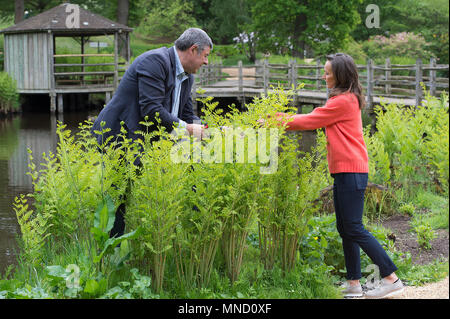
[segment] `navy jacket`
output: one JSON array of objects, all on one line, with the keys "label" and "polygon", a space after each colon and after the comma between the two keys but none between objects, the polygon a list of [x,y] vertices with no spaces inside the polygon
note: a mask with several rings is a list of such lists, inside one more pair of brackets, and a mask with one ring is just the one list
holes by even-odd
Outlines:
[{"label": "navy jacket", "polygon": [[[99,114],[93,125],[92,132],[96,130],[101,131],[100,122],[105,121],[105,127],[112,130],[103,136],[103,140],[110,135],[117,135],[120,131],[120,122],[124,121],[129,137],[136,138],[135,131],[143,129],[138,122],[144,121],[144,117],[148,115],[148,121],[155,123],[155,114],[159,113],[160,122],[170,133],[179,119],[191,124],[195,120],[201,120],[194,114],[192,106],[191,90],[194,79],[193,75],[189,75],[188,79],[182,82],[178,118],[170,114],[172,107],[173,91],[175,87],[175,76],[176,68],[174,47],[168,48],[165,47],[148,51],[137,57],[125,73],[115,93],[110,101]],[[101,143],[101,136],[97,136],[98,142]]]}]

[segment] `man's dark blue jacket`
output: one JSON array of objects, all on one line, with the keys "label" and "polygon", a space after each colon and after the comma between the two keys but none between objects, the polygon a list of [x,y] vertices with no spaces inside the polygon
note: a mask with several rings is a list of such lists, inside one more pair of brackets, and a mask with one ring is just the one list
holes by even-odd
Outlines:
[{"label": "man's dark blue jacket", "polygon": [[[162,124],[170,133],[179,118],[189,124],[196,120],[201,120],[194,114],[192,106],[191,90],[194,79],[193,75],[189,75],[187,80],[183,81],[180,94],[180,103],[178,117],[171,115],[173,92],[175,85],[175,76],[176,68],[174,47],[168,48],[164,47],[148,51],[137,57],[125,73],[112,99],[99,114],[93,125],[92,131],[96,130],[101,131],[100,122],[105,121],[104,129],[110,127],[111,131],[103,135],[103,140],[112,135],[116,136],[120,131],[120,122],[124,121],[125,127],[129,133],[129,137],[136,138],[135,131],[143,129],[138,122],[144,121],[144,117],[148,115],[148,121],[155,123],[155,114],[158,113]],[[97,136],[98,143],[102,144],[102,136]]]}]

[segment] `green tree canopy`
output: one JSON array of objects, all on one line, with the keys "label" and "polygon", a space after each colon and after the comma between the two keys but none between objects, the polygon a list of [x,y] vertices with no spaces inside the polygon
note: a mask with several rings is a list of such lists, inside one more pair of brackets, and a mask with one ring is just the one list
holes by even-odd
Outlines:
[{"label": "green tree canopy", "polygon": [[141,0],[142,9],[145,10],[145,15],[140,25],[140,31],[145,33],[146,37],[154,41],[159,40],[163,43],[175,41],[183,31],[190,27],[199,27],[199,26],[193,15],[193,6],[191,2],[182,0]]},{"label": "green tree canopy", "polygon": [[[352,33],[353,38],[358,41],[363,41],[374,35],[390,36],[402,32],[411,32],[422,35],[428,44],[427,49],[439,58],[440,63],[448,63],[448,59],[449,8],[449,4],[448,0],[399,0],[395,1],[387,0],[364,0],[358,7],[363,23],[359,24]],[[370,4],[375,4],[379,7],[380,13],[380,28],[367,28],[364,23],[366,15],[365,8]]]},{"label": "green tree canopy", "polygon": [[276,47],[291,51],[293,56],[304,57],[305,49],[310,48],[318,55],[331,52],[342,46],[348,39],[349,34],[360,20],[356,5],[361,2],[358,0],[341,1],[335,0],[315,1],[311,0],[252,0],[252,6],[253,26],[258,35],[260,49],[271,51]]}]

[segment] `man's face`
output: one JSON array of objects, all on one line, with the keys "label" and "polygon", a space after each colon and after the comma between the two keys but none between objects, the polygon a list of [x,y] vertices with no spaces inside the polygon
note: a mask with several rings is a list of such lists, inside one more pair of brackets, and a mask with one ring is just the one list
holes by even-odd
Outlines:
[{"label": "man's face", "polygon": [[208,63],[208,57],[211,51],[210,47],[205,47],[202,52],[199,53],[199,48],[196,46],[198,45],[194,45],[188,49],[188,59],[187,63],[183,67],[187,73],[193,74],[197,72],[199,68],[203,65],[207,65]]}]

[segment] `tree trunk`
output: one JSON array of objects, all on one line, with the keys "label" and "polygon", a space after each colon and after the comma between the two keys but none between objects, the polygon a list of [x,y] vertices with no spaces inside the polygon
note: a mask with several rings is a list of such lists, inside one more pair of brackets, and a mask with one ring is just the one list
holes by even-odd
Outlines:
[{"label": "tree trunk", "polygon": [[14,23],[16,24],[24,20],[24,0],[15,0],[15,18]]},{"label": "tree trunk", "polygon": [[117,10],[117,22],[124,25],[128,25],[129,9],[129,0],[116,0],[118,1]]},{"label": "tree trunk", "polygon": [[296,18],[294,24],[293,41],[292,46],[293,44],[292,54],[295,58],[296,57],[303,59],[304,58],[305,42],[301,40],[300,41],[300,37],[305,30],[307,25],[306,26],[307,17],[305,13],[300,13]]}]

